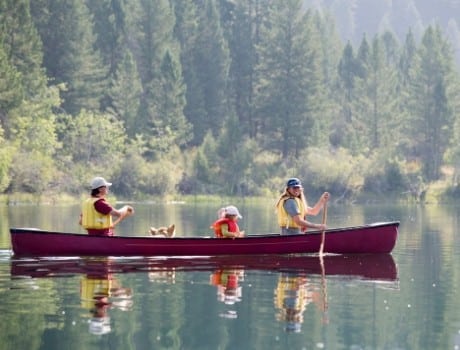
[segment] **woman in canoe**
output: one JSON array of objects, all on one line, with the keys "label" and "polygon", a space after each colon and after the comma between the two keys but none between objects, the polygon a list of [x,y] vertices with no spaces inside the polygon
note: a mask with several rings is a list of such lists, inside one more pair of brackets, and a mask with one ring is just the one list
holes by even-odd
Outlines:
[{"label": "woman in canoe", "polygon": [[[108,182],[102,177],[95,177],[91,182],[91,197],[85,200],[82,205],[82,212],[80,216],[80,224],[87,230],[89,235],[108,236],[113,236],[113,230],[116,224],[117,224],[126,217],[132,215],[134,212],[133,208],[129,206],[125,206],[120,209],[115,209],[105,200],[109,190],[109,187],[113,184]],[[114,223],[112,220],[112,216],[119,217]]]},{"label": "woman in canoe", "polygon": [[240,231],[237,223],[238,219],[242,217],[238,210],[235,206],[228,206],[219,210],[218,215],[218,220],[213,223],[211,227],[214,231],[216,237],[221,238],[229,238],[244,237],[244,231]]},{"label": "woman in canoe", "polygon": [[316,224],[311,222],[306,219],[307,215],[313,215],[315,216],[323,209],[329,198],[329,192],[324,192],[323,194],[313,207],[308,207],[301,182],[298,178],[290,178],[287,182],[285,190],[281,195],[276,205],[276,209],[278,218],[278,223],[281,229],[281,234],[286,235],[295,234],[299,234],[306,231],[309,228],[320,230],[326,230],[326,224]]}]

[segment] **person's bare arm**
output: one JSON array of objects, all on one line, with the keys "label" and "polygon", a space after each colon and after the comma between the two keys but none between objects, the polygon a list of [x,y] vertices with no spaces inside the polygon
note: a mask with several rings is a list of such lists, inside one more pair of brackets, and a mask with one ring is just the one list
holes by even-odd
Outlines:
[{"label": "person's bare arm", "polygon": [[315,216],[319,214],[319,212],[323,209],[325,204],[329,199],[330,196],[328,192],[324,192],[320,198],[315,205],[315,206],[307,208],[307,214]]},{"label": "person's bare arm", "polygon": [[322,224],[316,224],[306,220],[300,217],[302,216],[299,215],[294,215],[296,216],[292,217],[293,221],[299,226],[307,228],[311,228],[319,230],[324,230],[327,228],[326,225]]},{"label": "person's bare arm", "polygon": [[222,234],[224,237],[228,237],[232,238],[236,237],[240,237],[244,235],[244,231],[234,232],[230,232],[228,229],[228,225],[226,224],[222,224],[221,227]]}]

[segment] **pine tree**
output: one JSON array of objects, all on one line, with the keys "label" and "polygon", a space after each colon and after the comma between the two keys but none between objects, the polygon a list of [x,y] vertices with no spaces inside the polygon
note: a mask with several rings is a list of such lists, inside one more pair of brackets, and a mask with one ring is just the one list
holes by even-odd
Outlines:
[{"label": "pine tree", "polygon": [[339,80],[337,92],[342,91],[341,105],[342,113],[345,123],[350,123],[352,119],[351,104],[354,96],[355,82],[357,75],[357,64],[352,45],[348,42],[343,51],[338,67],[338,72]]},{"label": "pine tree", "polygon": [[322,99],[317,102],[319,114],[315,115],[315,122],[310,143],[320,147],[326,147],[330,145],[330,136],[334,120],[336,119],[339,108],[339,102],[336,97],[337,97],[336,85],[338,77],[338,72],[337,68],[339,63],[341,51],[343,47],[335,26],[335,22],[329,13],[321,13],[317,11],[312,12],[312,17],[314,24],[314,31],[318,34],[320,50],[318,50],[320,65],[321,63],[322,83],[318,86],[322,89],[316,96]]},{"label": "pine tree", "polygon": [[95,41],[94,45],[100,52],[103,64],[108,67],[108,75],[112,76],[117,69],[120,63],[124,58],[126,43],[126,0],[99,0],[97,1],[87,1],[87,5],[94,20],[94,25]]},{"label": "pine tree", "polygon": [[431,181],[440,179],[442,160],[452,134],[454,119],[452,104],[456,97],[454,80],[453,57],[451,46],[443,36],[440,28],[429,26],[425,32],[417,54],[418,58],[411,71],[412,78],[411,85],[411,113],[407,125],[408,134],[414,141],[414,155],[420,159],[423,167],[423,175],[426,180]]},{"label": "pine tree", "polygon": [[10,110],[15,107],[19,106],[23,99],[24,95],[24,89],[21,83],[21,73],[13,66],[12,66],[7,58],[3,45],[0,44],[0,128],[2,129],[11,130],[11,120],[7,117]]},{"label": "pine tree", "polygon": [[258,48],[260,60],[257,70],[258,113],[265,116],[264,125],[264,138],[267,142],[265,148],[277,150],[284,159],[290,156],[298,157],[302,150],[307,146],[314,124],[315,112],[319,109],[315,102],[319,100],[320,85],[322,81],[319,56],[317,53],[319,49],[317,38],[312,28],[312,20],[310,14],[304,15],[301,10],[301,2],[297,0],[290,0],[281,2],[274,2],[270,10],[270,20],[263,29],[262,41]]},{"label": "pine tree", "polygon": [[198,8],[197,14],[199,15],[195,48],[193,52],[193,59],[194,85],[186,88],[193,89],[198,89],[194,95],[198,100],[193,102],[195,110],[189,110],[187,117],[193,126],[193,137],[192,144],[198,144],[202,142],[207,132],[211,131],[214,136],[217,136],[228,114],[227,95],[229,64],[229,53],[227,43],[223,35],[223,31],[220,24],[220,18],[216,6],[216,1],[212,0],[203,0]]},{"label": "pine tree", "polygon": [[404,44],[400,55],[398,67],[397,71],[399,76],[400,88],[399,92],[402,93],[405,91],[408,86],[409,82],[411,78],[410,73],[415,62],[415,57],[417,53],[417,45],[413,33],[409,30],[406,36]]},{"label": "pine tree", "polygon": [[[115,79],[114,75],[117,70],[119,71],[119,66],[124,64],[121,62],[126,59],[125,54],[127,50],[126,25],[126,1],[122,0],[99,0],[97,1],[86,1],[87,5],[94,20],[94,29],[95,39],[94,46],[100,52],[102,63],[106,68],[107,80],[112,82]],[[108,94],[104,94],[101,103],[101,110],[105,110],[111,107],[112,100]],[[125,91],[128,96],[133,92]]]},{"label": "pine tree", "polygon": [[[197,115],[201,115],[205,114],[204,99],[200,84],[199,76],[196,72],[195,59],[197,48],[198,27],[199,19],[197,2],[193,0],[174,0],[174,11],[176,20],[175,24],[174,33],[178,40],[180,47],[180,60],[182,68],[185,87],[185,99],[186,103],[184,107],[184,114],[187,120],[193,125]],[[191,135],[192,137],[191,144],[197,145],[200,142],[195,139],[193,129]],[[206,130],[206,125],[200,126]],[[198,126],[193,126],[193,128],[198,128]]]},{"label": "pine tree", "polygon": [[185,88],[179,56],[180,49],[177,41],[174,36],[175,19],[173,10],[170,5],[168,0],[155,1],[145,0],[140,0],[137,7],[137,12],[139,16],[130,29],[136,39],[136,44],[133,46],[143,86],[143,96],[141,107],[145,117],[139,124],[142,128],[142,132],[150,141],[149,157],[155,157],[156,153],[166,152],[174,144],[181,146],[187,141],[189,126],[184,116],[185,96]]},{"label": "pine tree", "polygon": [[14,122],[9,114],[12,109],[17,107],[24,101],[30,100],[43,93],[46,86],[46,77],[42,68],[42,46],[39,35],[36,30],[29,11],[29,0],[20,0],[16,1],[0,0],[0,117],[1,125],[4,129],[6,138],[10,137],[11,129]]},{"label": "pine tree", "polygon": [[142,129],[138,122],[140,118],[139,113],[140,104],[142,93],[142,87],[136,63],[132,55],[128,49],[124,49],[124,56],[113,75],[110,84],[108,92],[108,96],[110,100],[108,111],[116,115],[118,120],[123,120],[128,137],[134,137],[136,133],[140,133]]},{"label": "pine tree", "polygon": [[29,98],[37,93],[46,86],[46,78],[42,66],[43,59],[42,46],[42,42],[38,34],[31,16],[29,0],[18,0],[14,1],[4,0],[0,0],[0,41],[11,66],[21,74],[21,83],[24,89],[25,94],[25,98]]},{"label": "pine tree", "polygon": [[392,52],[387,52],[382,38],[376,36],[373,40],[369,53],[364,56],[368,58],[368,61],[361,60],[361,70],[366,72],[363,78],[358,78],[356,93],[353,105],[354,109],[354,118],[352,122],[353,129],[358,130],[355,134],[361,151],[368,155],[370,151],[375,152],[383,148],[388,151],[390,145],[393,145],[393,139],[397,137],[397,130],[394,126],[393,120],[396,116],[398,104],[398,97],[396,94],[397,81],[396,79],[395,68],[390,59]]},{"label": "pine tree", "polygon": [[92,18],[84,2],[77,0],[33,0],[31,4],[32,13],[44,45],[44,64],[47,74],[54,84],[66,84],[66,90],[62,94],[64,102],[62,108],[73,115],[78,114],[81,109],[94,110],[100,110],[100,104],[107,86],[107,70],[102,63],[99,51],[94,47],[95,41]]},{"label": "pine tree", "polygon": [[161,76],[152,82],[152,86],[157,88],[154,99],[156,117],[153,122],[154,133],[160,137],[156,140],[155,149],[161,149],[166,150],[173,145],[184,146],[190,139],[189,135],[190,127],[183,113],[185,102],[184,92],[185,88],[183,81],[180,63],[174,55],[167,51],[164,57],[160,68]]},{"label": "pine tree", "polygon": [[264,0],[240,0],[235,2],[229,1],[225,2],[226,15],[223,18],[226,37],[228,41],[231,59],[229,75],[229,102],[233,106],[238,117],[241,132],[249,135],[250,138],[257,138],[261,123],[255,112],[255,104],[254,100],[255,86],[255,69],[257,62],[257,57],[256,48],[260,40],[259,33],[263,22],[267,20],[267,13],[266,8],[270,1]]}]

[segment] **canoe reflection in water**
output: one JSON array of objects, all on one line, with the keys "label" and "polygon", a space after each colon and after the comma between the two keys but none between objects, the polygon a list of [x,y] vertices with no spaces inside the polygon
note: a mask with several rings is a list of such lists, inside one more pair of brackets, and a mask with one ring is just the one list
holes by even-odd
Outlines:
[{"label": "canoe reflection in water", "polygon": [[313,284],[306,275],[295,273],[281,273],[276,287],[274,301],[277,312],[276,317],[278,321],[285,322],[287,332],[300,332],[303,321],[304,315],[307,305],[313,302],[317,305],[320,310],[324,309],[324,299],[320,286]]},{"label": "canoe reflection in water", "polygon": [[[85,264],[88,268],[88,273],[81,279],[80,294],[82,307],[90,311],[91,318],[89,321],[89,330],[91,334],[101,335],[109,333],[111,330],[110,317],[108,312],[109,308],[117,308],[124,311],[130,310],[132,306],[132,289],[121,287],[118,281],[111,272],[110,261],[108,258],[97,258],[95,259],[87,259]],[[91,269],[92,266],[97,268]]]},{"label": "canoe reflection in water", "polygon": [[[111,307],[129,311],[132,303],[132,290],[120,286],[114,274],[133,273],[148,273],[149,281],[173,284],[177,273],[183,271],[206,271],[211,273],[211,284],[217,287],[218,299],[230,307],[238,302],[243,302],[243,292],[240,283],[244,278],[244,272],[251,270],[259,270],[279,272],[279,280],[275,288],[274,295],[278,318],[286,322],[286,329],[295,332],[301,325],[305,308],[312,302],[324,310],[327,308],[327,295],[324,283],[330,278],[337,277],[346,281],[354,281],[389,282],[391,286],[398,282],[397,266],[390,254],[324,255],[324,264],[320,264],[319,256],[305,255],[262,255],[195,257],[143,257],[77,258],[20,258],[11,260],[11,276],[18,278],[25,276],[36,278],[48,278],[73,275],[84,275],[81,288],[82,298],[88,310],[93,310],[93,321],[101,321],[93,324],[91,331],[110,332],[110,324],[106,318]],[[222,317],[237,318],[235,311],[230,310]],[[317,299],[321,299],[322,305]]]},{"label": "canoe reflection in water", "polygon": [[391,254],[358,254],[354,255],[324,255],[324,272],[318,256],[306,255],[257,255],[193,257],[109,257],[101,264],[101,258],[67,258],[63,257],[55,258],[38,257],[34,258],[20,258],[11,260],[11,276],[45,277],[64,276],[71,274],[93,274],[151,272],[151,278],[155,279],[156,274],[162,272],[197,271],[213,271],[221,269],[256,270],[287,272],[297,272],[309,275],[318,275],[347,276],[354,279],[393,281],[397,280],[397,267]]}]

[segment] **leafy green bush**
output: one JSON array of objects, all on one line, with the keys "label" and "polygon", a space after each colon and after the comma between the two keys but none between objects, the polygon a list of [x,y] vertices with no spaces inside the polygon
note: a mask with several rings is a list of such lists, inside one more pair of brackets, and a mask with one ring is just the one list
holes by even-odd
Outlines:
[{"label": "leafy green bush", "polygon": [[333,151],[315,148],[311,148],[307,150],[305,157],[299,163],[298,177],[302,179],[308,192],[319,194],[324,191],[330,192],[336,200],[351,198],[357,195],[363,187],[365,174],[367,169],[368,160],[363,156],[352,156],[347,150],[340,148]]}]

